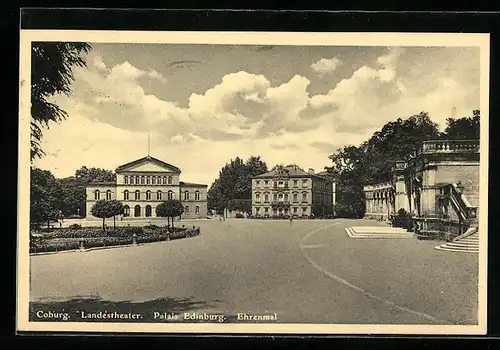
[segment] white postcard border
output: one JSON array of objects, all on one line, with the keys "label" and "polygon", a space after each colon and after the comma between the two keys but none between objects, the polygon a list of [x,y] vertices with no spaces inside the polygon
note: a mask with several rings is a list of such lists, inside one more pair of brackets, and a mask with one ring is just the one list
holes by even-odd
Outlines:
[{"label": "white postcard border", "polygon": [[[488,33],[336,33],[318,32],[314,33],[260,32],[199,32],[153,31],[21,30],[20,41],[20,105],[19,126],[18,213],[17,299],[17,331],[70,332],[201,333],[340,334],[361,334],[468,335],[477,335],[486,334],[487,300],[487,267],[488,159],[489,85],[490,37]],[[472,46],[480,48],[480,104],[481,116],[480,165],[480,207],[481,213],[479,226],[480,238],[479,265],[479,292],[478,325],[465,326],[457,325],[443,325],[335,324],[221,324],[199,323],[141,323],[33,322],[29,321],[29,277],[30,273],[29,236],[30,178],[30,101],[31,43],[35,41],[81,41],[93,43],[141,43],[198,44],[265,45],[340,46],[420,46],[461,47]]]}]

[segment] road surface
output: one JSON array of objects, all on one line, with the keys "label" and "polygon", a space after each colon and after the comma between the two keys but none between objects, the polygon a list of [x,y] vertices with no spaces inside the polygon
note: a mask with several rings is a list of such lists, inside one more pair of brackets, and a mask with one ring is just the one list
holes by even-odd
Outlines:
[{"label": "road surface", "polygon": [[224,221],[205,221],[198,224],[201,228],[201,236],[179,240],[112,249],[36,256],[31,256],[31,300],[35,308],[44,307],[55,308],[61,305],[99,310],[103,307],[125,309],[139,306],[147,312],[190,311],[235,315],[241,312],[255,314],[276,314],[279,322],[307,323],[418,324],[477,324],[477,280],[478,258],[476,254],[452,253],[432,249],[437,243],[407,239],[350,239],[345,232],[345,227],[384,225],[375,221],[361,220],[344,220],[268,221],[233,219]]}]

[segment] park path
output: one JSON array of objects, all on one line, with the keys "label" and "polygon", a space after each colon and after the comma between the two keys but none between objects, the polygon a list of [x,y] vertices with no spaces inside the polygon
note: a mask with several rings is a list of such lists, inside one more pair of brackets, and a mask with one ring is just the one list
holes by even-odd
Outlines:
[{"label": "park path", "polygon": [[[333,323],[402,323],[407,324],[470,323],[477,313],[477,257],[452,254],[433,250],[434,243],[411,240],[350,240],[343,229],[350,225],[381,225],[372,221],[327,220],[297,221],[253,221],[236,219],[223,222],[213,221],[200,222],[202,234],[193,238],[122,248],[31,257],[31,301],[50,302],[96,297],[105,301],[145,303],[166,298],[191,299],[199,312],[250,313],[277,313],[280,322]],[[362,292],[332,277],[332,275],[361,287]],[[161,303],[155,303],[154,308],[161,307]]]}]

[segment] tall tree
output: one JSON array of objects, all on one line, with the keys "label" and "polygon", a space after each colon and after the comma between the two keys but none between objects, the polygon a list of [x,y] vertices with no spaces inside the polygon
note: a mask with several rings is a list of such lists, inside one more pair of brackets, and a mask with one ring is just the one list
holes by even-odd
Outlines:
[{"label": "tall tree", "polygon": [[63,215],[68,216],[79,214],[84,217],[85,213],[86,193],[86,187],[92,182],[116,182],[116,174],[109,170],[98,168],[89,168],[83,166],[75,172],[75,176],[59,179],[57,180],[60,184],[63,193],[61,205],[61,208]]},{"label": "tall tree", "polygon": [[41,222],[45,222],[49,225],[50,220],[57,220],[59,217],[61,202],[61,198],[63,197],[61,189],[54,175],[49,171],[35,168],[31,168],[30,191],[30,222],[34,223],[38,226]]},{"label": "tall tree", "polygon": [[210,188],[208,192],[208,205],[210,209],[215,209],[217,213],[223,213],[224,209],[228,208],[229,200],[240,199],[251,199],[251,177],[267,172],[267,164],[258,156],[252,156],[245,162],[239,157],[232,159],[220,170],[219,175]]},{"label": "tall tree", "polygon": [[404,120],[400,118],[395,121],[387,123],[368,140],[357,147],[350,145],[338,150],[329,157],[333,164],[331,167],[327,167],[337,181],[337,203],[336,214],[347,217],[360,217],[364,215],[365,205],[363,186],[367,184],[389,181],[391,176],[391,169],[395,161],[405,158],[417,148],[421,141],[440,138],[438,125],[431,121],[427,113],[422,112]]},{"label": "tall tree", "polygon": [[447,118],[447,125],[442,138],[456,140],[476,139],[480,138],[480,110],[473,110],[473,117],[465,117],[456,119],[452,118]]},{"label": "tall tree", "polygon": [[41,148],[42,130],[43,127],[49,127],[49,122],[58,122],[68,117],[68,114],[57,105],[50,101],[50,97],[60,94],[70,95],[72,91],[70,85],[74,79],[73,70],[74,67],[84,67],[86,64],[83,55],[91,50],[91,45],[81,42],[37,42],[32,44],[31,73],[31,159],[42,157],[44,154]]},{"label": "tall tree", "polygon": [[75,172],[75,178],[79,180],[83,183],[87,184],[91,182],[112,182],[116,181],[116,174],[109,170],[94,167],[90,168],[85,167],[87,166],[83,166]]}]

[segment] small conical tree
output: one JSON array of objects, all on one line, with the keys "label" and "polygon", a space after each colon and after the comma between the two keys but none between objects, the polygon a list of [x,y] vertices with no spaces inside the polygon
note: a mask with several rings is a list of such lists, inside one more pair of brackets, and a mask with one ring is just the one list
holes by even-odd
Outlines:
[{"label": "small conical tree", "polygon": [[171,218],[172,218],[172,229],[174,226],[174,218],[181,215],[184,211],[184,209],[181,202],[178,200],[172,199],[170,199],[160,204],[156,207],[156,215],[160,217]]}]

